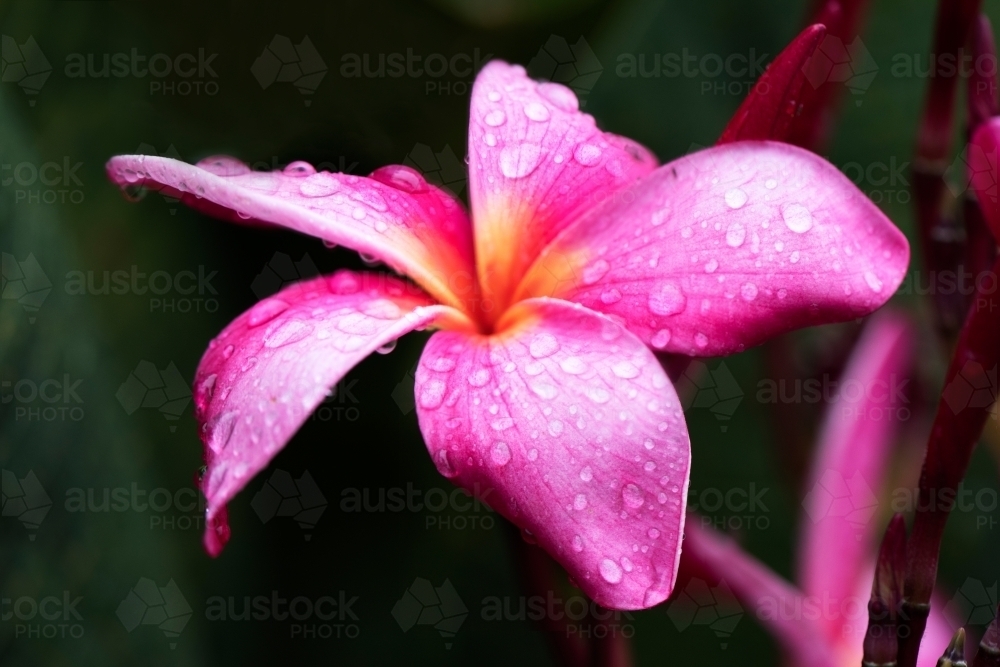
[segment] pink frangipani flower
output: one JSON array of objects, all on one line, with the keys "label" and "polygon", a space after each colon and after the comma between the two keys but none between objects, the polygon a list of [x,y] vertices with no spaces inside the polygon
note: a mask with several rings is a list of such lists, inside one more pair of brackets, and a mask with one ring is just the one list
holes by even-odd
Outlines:
[{"label": "pink frangipani flower", "polygon": [[194,165],[152,156],[118,156],[108,163],[108,173],[121,186],[154,186],[213,216],[282,225],[376,257],[420,286],[385,276],[345,271],[292,286],[240,315],[209,347],[196,373],[195,396],[208,467],[203,485],[209,503],[206,548],[218,554],[228,536],[223,507],[278,453],[338,380],[374,350],[415,329],[434,327],[416,373],[416,414],[429,451],[440,472],[468,490],[488,491],[491,504],[546,549],[596,602],[615,609],[645,608],[663,601],[672,590],[680,551],[690,459],[689,439],[677,395],[653,351],[703,356],[735,353],[789,329],[862,316],[883,305],[902,280],[910,252],[904,236],[847,178],[815,154],[781,143],[740,141],[701,151],[658,168],[654,155],[633,141],[600,131],[568,88],[531,81],[522,68],[494,60],[483,68],[473,88],[468,149],[471,216],[458,202],[405,166],[383,166],[368,177],[321,172],[300,161],[279,172],[259,173],[230,158],[209,158]]},{"label": "pink frangipani flower", "polygon": [[[685,561],[692,564],[692,573],[725,580],[735,595],[779,639],[790,664],[820,667],[847,667],[862,664],[862,647],[869,616],[867,607],[876,565],[876,554],[884,517],[877,517],[880,502],[888,502],[888,469],[899,427],[907,413],[906,397],[900,393],[912,365],[914,329],[903,315],[885,310],[871,318],[838,382],[839,390],[826,411],[808,481],[799,535],[797,587],[788,583],[740,549],[739,545],[692,520],[688,522],[685,544]],[[922,645],[919,667],[933,667],[949,641],[955,624],[945,618],[940,601],[934,601]]]}]

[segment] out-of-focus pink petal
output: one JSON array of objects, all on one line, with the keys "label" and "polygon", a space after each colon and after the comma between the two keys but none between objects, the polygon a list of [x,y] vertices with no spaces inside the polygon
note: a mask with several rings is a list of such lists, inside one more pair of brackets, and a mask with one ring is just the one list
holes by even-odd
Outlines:
[{"label": "out-of-focus pink petal", "polygon": [[834,645],[827,642],[813,616],[818,605],[815,601],[804,602],[804,594],[740,548],[735,542],[712,529],[700,526],[696,516],[687,522],[684,544],[684,567],[697,576],[704,576],[725,582],[733,594],[752,616],[771,631],[790,659],[792,665],[815,667],[840,667],[849,663],[838,662]]},{"label": "out-of-focus pink petal", "polygon": [[316,171],[306,162],[294,162],[282,171],[258,172],[230,157],[211,157],[193,165],[168,158],[138,155],[112,157],[106,168],[112,180],[124,188],[152,186],[209,215],[239,221],[255,220],[284,226],[378,258],[401,273],[409,275],[442,303],[458,306],[474,297],[474,265],[470,223],[462,205],[447,193],[427,183],[417,171],[404,166],[384,166],[368,177]]},{"label": "out-of-focus pink petal", "polygon": [[[837,391],[827,408],[803,505],[798,554],[798,583],[805,593],[818,599],[845,599],[860,593],[859,604],[864,608],[872,585],[872,556],[877,550],[880,524],[876,517],[887,464],[894,445],[896,432],[901,420],[909,417],[906,391],[912,359],[913,328],[902,314],[887,309],[870,320],[838,382]],[[831,643],[844,638],[844,618],[824,618],[824,628]],[[866,628],[857,629],[856,643],[859,648]]]},{"label": "out-of-focus pink petal", "polygon": [[971,184],[975,192],[982,211],[996,239],[1000,242],[1000,203],[998,203],[998,184],[1000,177],[998,170],[998,152],[1000,152],[1000,117],[995,117],[980,125],[975,133],[968,152],[968,160],[971,176]]},{"label": "out-of-focus pink petal", "polygon": [[788,137],[793,123],[801,110],[801,93],[806,81],[806,66],[826,32],[826,28],[821,24],[814,24],[803,30],[770,64],[752,88],[726,127],[716,144],[721,144],[741,140],[768,140],[783,141]]},{"label": "out-of-focus pink petal", "polygon": [[195,381],[196,412],[206,450],[207,471],[202,483],[208,506],[205,546],[214,556],[222,549],[228,531],[220,519],[226,503],[283,448],[339,379],[374,350],[419,327],[428,326],[440,318],[454,317],[458,323],[464,317],[450,307],[436,305],[427,295],[392,277],[343,271],[331,276],[297,283],[264,300],[234,320],[211,344],[200,362]]},{"label": "out-of-focus pink petal", "polygon": [[943,610],[948,600],[937,591],[935,591],[930,612],[924,634],[921,641],[917,667],[936,667],[938,659],[948,645],[958,627],[963,626],[962,619],[949,617]]},{"label": "out-of-focus pink petal", "polygon": [[560,84],[532,82],[521,67],[494,60],[482,69],[473,87],[469,131],[469,191],[474,224],[478,267],[484,290],[497,304],[497,311],[506,306],[517,279],[540,251],[560,230],[657,167],[657,160],[648,150],[625,138],[599,131],[592,116],[579,111],[575,93]]},{"label": "out-of-focus pink petal", "polygon": [[521,528],[551,554],[590,597],[607,608],[642,609],[662,602],[673,589],[680,550],[690,459],[689,440],[682,411],[673,388],[653,354],[637,338],[612,320],[574,304],[548,299],[537,299],[518,304],[503,320],[510,325],[494,336],[472,336],[446,331],[436,333],[425,348],[416,376],[416,399],[420,425],[429,450],[440,472],[482,499]]},{"label": "out-of-focus pink petal", "polygon": [[623,319],[631,331],[656,349],[700,357],[738,352],[776,334],[804,326],[846,320],[868,314],[886,302],[903,279],[910,253],[905,237],[867,197],[830,163],[800,148],[773,142],[736,142],[694,153],[664,166],[630,189],[628,197],[618,197],[563,232],[544,252],[526,276],[518,292],[524,296],[556,296]]}]

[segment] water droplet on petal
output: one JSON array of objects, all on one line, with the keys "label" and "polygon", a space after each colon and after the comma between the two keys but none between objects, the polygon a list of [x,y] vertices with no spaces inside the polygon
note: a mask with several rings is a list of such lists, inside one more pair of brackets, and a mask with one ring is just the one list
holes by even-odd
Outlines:
[{"label": "water droplet on petal", "polygon": [[607,582],[611,584],[617,584],[622,581],[623,573],[619,565],[609,558],[604,558],[599,565],[600,576]]},{"label": "water droplet on petal", "polygon": [[727,205],[733,209],[739,209],[747,202],[748,196],[745,191],[738,188],[734,188],[726,192],[724,197]]},{"label": "water droplet on petal", "polygon": [[602,292],[600,299],[603,304],[610,305],[616,303],[621,300],[622,296],[619,290],[615,288],[611,288]]},{"label": "water droplet on petal", "polygon": [[801,234],[810,230],[813,225],[813,220],[812,215],[806,207],[800,204],[789,204],[782,208],[782,216],[786,225],[791,231]]},{"label": "water droplet on petal", "polygon": [[669,342],[671,338],[671,332],[667,329],[660,329],[652,336],[651,341],[652,346],[658,349],[663,349]]},{"label": "water droplet on petal", "polygon": [[594,166],[599,160],[602,153],[601,149],[597,146],[585,143],[581,143],[576,146],[574,153],[574,159],[579,163],[585,166]]},{"label": "water droplet on petal", "polygon": [[533,172],[540,162],[541,154],[541,148],[537,144],[523,143],[510,146],[506,146],[501,150],[499,159],[501,173],[508,178],[515,179],[524,177]]},{"label": "water droplet on petal", "polygon": [[535,359],[548,357],[557,351],[559,347],[559,343],[555,336],[549,333],[541,333],[532,338],[529,344],[529,352]]},{"label": "water droplet on petal", "polygon": [[371,178],[403,192],[412,193],[420,193],[425,192],[430,188],[422,174],[413,168],[403,165],[388,165],[378,169],[372,173]]},{"label": "water droplet on petal", "polygon": [[552,420],[548,425],[548,430],[551,436],[555,437],[561,434],[564,430],[564,426],[562,422],[558,420]]},{"label": "water droplet on petal", "polygon": [[454,477],[456,472],[451,463],[448,451],[442,448],[435,453],[434,460],[438,470],[444,477]]},{"label": "water droplet on petal", "polygon": [[873,291],[877,293],[881,292],[883,286],[882,282],[873,272],[869,271],[864,274],[864,279],[869,288]]},{"label": "water droplet on petal", "polygon": [[707,347],[709,341],[707,335],[700,332],[695,335],[695,343],[699,348],[703,348]]},{"label": "water droplet on petal", "polygon": [[728,227],[726,234],[726,243],[731,247],[740,247],[744,242],[746,235],[746,229],[741,223],[735,222]]},{"label": "water droplet on petal", "polygon": [[233,345],[227,345],[224,349],[222,354],[224,359],[229,359],[232,355],[235,349]]},{"label": "water droplet on petal", "polygon": [[496,109],[488,112],[484,118],[484,122],[489,126],[496,127],[503,125],[506,120],[506,115],[502,110]]},{"label": "water droplet on petal", "polygon": [[227,156],[211,156],[198,162],[196,166],[217,176],[226,177],[236,176],[248,173],[251,171],[250,167],[237,159]]},{"label": "water droplet on petal", "polygon": [[446,391],[446,384],[440,380],[432,379],[423,384],[420,390],[418,401],[421,407],[427,409],[435,409],[441,405]]},{"label": "water droplet on petal", "polygon": [[486,385],[490,380],[491,376],[489,371],[485,368],[479,368],[472,372],[468,377],[468,383],[475,387],[481,387]]},{"label": "water droplet on petal", "polygon": [[587,506],[587,499],[585,495],[581,493],[576,495],[574,499],[573,505],[574,509],[580,511],[584,510]]},{"label": "water droplet on petal", "polygon": [[503,442],[496,442],[491,450],[491,458],[494,463],[499,466],[504,466],[511,460],[511,453],[507,444]]},{"label": "water droplet on petal", "polygon": [[717,269],[719,265],[717,260],[713,258],[708,262],[704,266],[704,271],[707,273],[714,273]]},{"label": "water droplet on petal", "polygon": [[637,509],[643,506],[644,496],[642,490],[634,484],[628,484],[622,488],[622,497],[625,505],[633,509]]},{"label": "water droplet on petal", "polygon": [[748,301],[752,301],[756,298],[758,294],[758,290],[757,286],[753,283],[748,282],[742,285],[741,290],[741,295],[744,300]]},{"label": "water droplet on petal", "polygon": [[312,175],[305,179],[299,187],[300,193],[307,197],[324,197],[332,194],[340,189],[340,183],[334,176],[326,172],[320,172]]},{"label": "water droplet on petal", "polygon": [[494,90],[488,93],[487,98],[492,102],[499,102],[502,97],[500,93]]},{"label": "water droplet on petal", "polygon": [[316,169],[309,163],[304,161],[294,161],[286,166],[283,170],[284,175],[294,177],[305,177],[310,176],[316,173]]},{"label": "water droplet on petal", "polygon": [[550,111],[545,105],[538,102],[532,102],[524,106],[524,113],[530,120],[538,122],[546,122],[550,117]]},{"label": "water droplet on petal", "polygon": [[588,466],[582,469],[579,476],[582,481],[587,482],[591,481],[593,477],[593,473],[591,468]]},{"label": "water droplet on petal", "polygon": [[376,351],[379,354],[383,354],[383,355],[391,353],[395,349],[397,345],[397,340],[392,340],[377,348]]},{"label": "water droplet on petal", "polygon": [[303,340],[313,331],[313,326],[300,320],[291,319],[283,323],[272,331],[270,331],[263,337],[263,342],[266,347],[274,348],[286,345]]},{"label": "water droplet on petal", "polygon": [[254,327],[259,326],[273,319],[283,312],[289,307],[288,303],[280,299],[269,299],[252,308],[248,317],[248,322],[249,326]]},{"label": "water droplet on petal", "polygon": [[583,551],[584,547],[583,538],[579,535],[574,535],[572,542],[572,547],[574,551],[578,553]]},{"label": "water droplet on petal", "polygon": [[651,312],[657,315],[668,316],[676,315],[685,309],[687,300],[685,295],[677,285],[671,282],[667,282],[660,285],[651,292],[648,297],[648,306]]},{"label": "water droplet on petal", "polygon": [[538,92],[556,107],[564,111],[571,112],[576,112],[579,108],[579,103],[575,94],[568,88],[560,84],[556,83],[545,82],[538,85]]},{"label": "water droplet on petal", "polygon": [[640,373],[639,369],[631,363],[623,360],[614,364],[612,368],[613,373],[618,377],[625,379],[631,379],[637,377]]},{"label": "water droplet on petal", "polygon": [[775,179],[769,179],[765,181],[765,187],[768,189],[772,189],[776,188],[778,183]]},{"label": "water droplet on petal", "polygon": [[583,360],[575,356],[573,357],[569,357],[560,361],[560,368],[565,372],[571,375],[579,375],[583,373],[587,370],[587,366]]},{"label": "water droplet on petal", "polygon": [[609,263],[602,258],[588,265],[583,271],[582,276],[584,284],[591,285],[597,282],[604,277],[610,268]]}]

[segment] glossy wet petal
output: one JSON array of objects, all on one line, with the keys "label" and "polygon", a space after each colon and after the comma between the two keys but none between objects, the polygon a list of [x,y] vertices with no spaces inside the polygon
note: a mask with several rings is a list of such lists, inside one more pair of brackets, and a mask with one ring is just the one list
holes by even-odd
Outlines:
[{"label": "glossy wet petal", "polygon": [[800,148],[773,142],[736,142],[694,153],[664,166],[632,188],[633,197],[612,201],[563,232],[545,251],[527,275],[518,292],[524,296],[556,296],[620,318],[642,340],[659,350],[699,356],[721,355],[743,350],[779,333],[810,325],[852,319],[872,312],[888,300],[902,280],[910,257],[906,238],[870,200],[831,164]]},{"label": "glossy wet petal", "polygon": [[676,394],[653,354],[633,335],[606,318],[574,304],[544,298],[523,303],[507,316],[514,324],[492,338],[439,331],[426,346],[416,377],[416,399],[420,424],[428,448],[440,472],[479,497],[524,530],[562,564],[583,590],[597,602],[609,608],[632,609],[649,607],[663,601],[672,590],[680,547],[690,456],[686,426]]},{"label": "glossy wet petal", "polygon": [[123,155],[111,159],[106,168],[112,180],[124,188],[155,187],[210,215],[236,221],[259,221],[284,226],[371,255],[412,278],[443,303],[458,306],[475,297],[471,228],[465,209],[451,195],[427,183],[419,173],[405,166],[384,166],[368,177],[317,171],[306,162],[294,162],[282,171],[257,172],[231,157],[209,157],[195,165],[157,156]]},{"label": "glossy wet petal", "polygon": [[205,542],[210,553],[218,554],[228,532],[220,525],[226,503],[286,445],[302,424],[348,371],[378,348],[419,327],[427,326],[442,318],[463,318],[452,308],[437,305],[423,292],[387,276],[343,272],[298,283],[260,302],[237,318],[211,343],[198,368],[195,383],[196,412],[206,450],[207,471],[202,486],[209,504]]},{"label": "glossy wet petal", "polygon": [[521,67],[494,60],[482,69],[473,88],[469,129],[469,181],[479,272],[485,292],[497,301],[498,310],[507,304],[514,281],[558,232],[656,167],[656,159],[648,150],[628,139],[600,131],[592,117],[580,111],[577,98],[571,90],[559,84],[532,81]]}]

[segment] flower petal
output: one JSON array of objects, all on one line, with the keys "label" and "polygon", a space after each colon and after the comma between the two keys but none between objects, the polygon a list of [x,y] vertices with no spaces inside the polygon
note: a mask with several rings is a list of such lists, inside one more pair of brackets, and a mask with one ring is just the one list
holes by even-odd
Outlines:
[{"label": "flower petal", "polygon": [[698,516],[691,516],[685,532],[683,566],[695,576],[725,583],[737,599],[756,619],[767,627],[781,645],[792,664],[814,667],[833,667],[847,663],[838,661],[835,656],[835,646],[823,640],[818,623],[808,615],[795,614],[793,610],[803,609],[803,593],[745,551],[730,538],[710,528],[699,526]]},{"label": "flower petal", "polygon": [[631,331],[658,350],[700,356],[728,354],[759,343],[776,334],[805,326],[851,319],[871,312],[886,302],[903,279],[910,255],[907,241],[882,212],[835,167],[812,153],[789,145],[771,142],[736,142],[694,153],[664,166],[635,186],[629,194],[605,205],[564,232],[544,251],[518,290],[520,297],[553,295],[623,319]]},{"label": "flower petal", "polygon": [[339,173],[317,172],[306,162],[294,162],[282,171],[258,172],[232,158],[216,156],[193,165],[169,158],[138,155],[125,155],[112,158],[106,166],[110,178],[124,188],[154,187],[209,215],[237,221],[254,220],[284,226],[376,257],[398,271],[407,274],[443,303],[459,306],[471,298],[474,272],[470,223],[462,205],[445,192],[427,183],[419,173],[405,166],[382,167],[367,178]]},{"label": "flower petal", "polygon": [[494,60],[482,69],[473,87],[469,131],[470,198],[474,221],[478,268],[484,291],[498,302],[497,313],[507,305],[514,280],[560,230],[654,169],[658,162],[648,150],[625,138],[601,132],[590,115],[580,112],[577,98],[571,90],[559,84],[533,82],[521,67]]},{"label": "flower petal", "polygon": [[814,24],[803,30],[770,64],[753,87],[725,128],[717,144],[722,144],[740,140],[768,140],[783,141],[789,136],[793,123],[801,110],[801,93],[806,81],[806,67],[820,42],[826,34],[826,27],[820,24]]},{"label": "flower petal", "polygon": [[[901,413],[907,409],[905,390],[912,361],[912,340],[917,336],[905,317],[887,309],[879,313],[868,324],[838,382],[839,389],[827,409],[804,501],[800,537],[798,582],[805,594],[819,598],[871,590],[872,558],[881,535],[881,525],[877,519],[878,501],[885,482],[885,469],[893,449]],[[830,642],[843,637],[843,619],[824,618],[824,625]],[[865,634],[861,626],[859,638]]]},{"label": "flower petal", "polygon": [[690,461],[689,439],[681,408],[673,388],[653,354],[633,335],[613,321],[577,305],[550,299],[538,299],[519,304],[505,317],[512,325],[494,336],[473,336],[447,331],[436,333],[425,348],[416,376],[416,395],[419,421],[427,446],[439,470],[523,529],[565,567],[584,592],[602,606],[619,609],[647,608],[665,600],[673,588],[679,556]]},{"label": "flower petal", "polygon": [[981,125],[975,133],[968,152],[968,159],[971,177],[971,184],[975,192],[981,208],[995,238],[1000,242],[1000,204],[998,204],[998,184],[1000,177],[998,173],[998,152],[1000,152],[1000,117],[995,117]]},{"label": "flower petal", "polygon": [[351,368],[378,348],[419,327],[427,326],[442,317],[463,317],[452,308],[436,305],[423,293],[392,277],[343,271],[331,276],[297,283],[264,300],[238,317],[212,342],[201,361],[195,379],[195,403],[208,465],[202,488],[209,503],[205,544],[212,555],[221,551],[228,533],[224,523],[224,505],[276,456],[329,391]]}]

